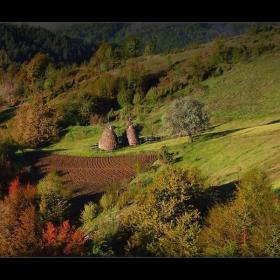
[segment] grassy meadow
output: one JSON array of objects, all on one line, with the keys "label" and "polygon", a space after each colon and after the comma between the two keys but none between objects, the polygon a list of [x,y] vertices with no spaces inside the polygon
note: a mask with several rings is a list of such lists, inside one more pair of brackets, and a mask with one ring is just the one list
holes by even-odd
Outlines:
[{"label": "grassy meadow", "polygon": [[[183,168],[198,168],[205,178],[208,186],[216,186],[235,181],[245,172],[254,167],[260,167],[268,173],[274,188],[280,187],[280,156],[279,152],[280,146],[280,75],[280,56],[277,52],[261,56],[251,61],[234,65],[231,70],[218,77],[213,77],[196,86],[194,90],[190,91],[190,86],[176,93],[178,96],[189,95],[200,100],[206,105],[211,117],[211,129],[195,136],[193,143],[188,143],[188,136],[174,139],[164,139],[158,142],[150,143],[144,143],[135,147],[127,147],[114,151],[103,152],[91,147],[98,142],[103,132],[104,124],[93,125],[85,127],[74,126],[63,131],[61,141],[50,146],[46,150],[61,154],[88,156],[96,156],[156,152],[165,144],[177,160],[176,165]],[[161,117],[169,103],[163,103],[152,110],[141,122],[146,123],[147,131],[156,131],[158,135],[165,135],[161,128]],[[112,125],[118,136],[125,130],[125,123],[113,120]],[[135,125],[140,122],[137,114],[133,121]],[[201,88],[207,91],[196,90]]]},{"label": "grassy meadow", "polygon": [[[114,151],[103,152],[93,148],[94,144],[98,143],[106,124],[100,124],[83,127],[77,126],[70,127],[62,131],[61,141],[43,149],[59,154],[85,156],[102,156],[138,153],[158,152],[163,145],[168,146],[168,151],[174,153],[174,157],[177,159],[175,165],[182,168],[198,168],[201,172],[206,181],[208,186],[217,186],[238,180],[243,173],[256,166],[267,172],[274,188],[280,188],[280,81],[279,77],[280,69],[280,52],[276,49],[272,52],[263,54],[259,56],[253,57],[246,61],[230,65],[229,69],[219,76],[209,78],[199,84],[189,85],[174,93],[172,97],[154,105],[148,113],[134,114],[133,121],[134,125],[143,124],[144,128],[139,136],[148,136],[152,134],[164,136],[164,132],[161,128],[161,118],[173,98],[188,95],[199,100],[205,104],[210,116],[210,129],[194,136],[194,143],[188,143],[188,137],[183,137],[172,139],[165,138],[161,141],[152,143],[146,143],[133,147],[127,147]],[[214,43],[208,43],[197,49],[185,51],[171,55],[172,62],[180,63],[184,66],[197,51],[204,51],[208,55]],[[167,69],[167,55],[158,55],[148,58],[142,59],[141,63],[153,73],[161,69]],[[125,121],[115,120],[110,123],[119,137],[124,132],[126,125]],[[178,67],[171,71],[173,79],[176,75],[183,79],[178,71]],[[279,41],[278,36],[273,39],[276,45]]]}]

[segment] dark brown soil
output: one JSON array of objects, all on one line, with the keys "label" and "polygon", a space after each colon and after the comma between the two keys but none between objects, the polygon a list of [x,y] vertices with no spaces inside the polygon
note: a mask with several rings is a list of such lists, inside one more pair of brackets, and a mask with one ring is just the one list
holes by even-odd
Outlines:
[{"label": "dark brown soil", "polygon": [[24,156],[26,160],[31,166],[30,173],[28,180],[30,184],[37,184],[49,171],[57,171],[60,175],[62,180],[65,185],[72,189],[73,195],[71,202],[77,219],[83,209],[84,204],[90,201],[96,202],[98,201],[108,185],[113,182],[131,181],[135,176],[135,171],[133,167],[134,163],[138,161],[142,164],[152,165],[157,159],[157,154],[139,154],[119,156],[84,157],[61,155],[54,154],[43,152],[25,152]]}]

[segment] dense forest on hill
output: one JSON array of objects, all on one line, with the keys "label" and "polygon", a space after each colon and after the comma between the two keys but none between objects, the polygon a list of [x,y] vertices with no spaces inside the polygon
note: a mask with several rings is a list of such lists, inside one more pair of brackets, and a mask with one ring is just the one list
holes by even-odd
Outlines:
[{"label": "dense forest on hill", "polygon": [[280,170],[278,153],[280,149],[279,75],[280,29],[279,24],[207,23],[68,23],[63,24],[29,23],[1,23],[0,51],[0,257],[280,257],[280,199],[279,194]]},{"label": "dense forest on hill", "polygon": [[90,57],[97,49],[104,40],[114,46],[121,47],[127,38],[133,36],[138,36],[140,41],[140,50],[142,51],[148,41],[153,40],[157,46],[157,53],[169,52],[173,50],[180,49],[192,43],[196,43],[200,44],[208,42],[221,35],[226,37],[235,36],[247,32],[250,23],[147,23],[46,23],[13,23],[1,24],[0,32],[1,38],[0,45],[0,49],[6,51],[11,62],[23,62],[32,58],[36,53],[41,52],[46,53],[58,63],[80,63],[84,61],[88,61]]}]

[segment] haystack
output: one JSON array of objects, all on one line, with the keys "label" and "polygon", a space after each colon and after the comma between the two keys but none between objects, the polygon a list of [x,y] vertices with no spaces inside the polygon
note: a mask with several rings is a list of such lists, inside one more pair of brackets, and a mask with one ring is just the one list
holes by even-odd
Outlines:
[{"label": "haystack", "polygon": [[116,150],[118,147],[118,139],[116,134],[110,124],[108,124],[105,128],[100,140],[98,144],[99,149],[104,150]]},{"label": "haystack", "polygon": [[133,126],[133,124],[131,120],[129,120],[127,124],[126,130],[126,134],[128,142],[128,143],[130,146],[134,146],[139,144],[139,141],[135,130]]}]

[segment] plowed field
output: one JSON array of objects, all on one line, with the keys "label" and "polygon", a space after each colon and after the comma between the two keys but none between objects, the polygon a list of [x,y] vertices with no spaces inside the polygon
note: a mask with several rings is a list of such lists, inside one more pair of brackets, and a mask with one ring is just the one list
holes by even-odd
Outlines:
[{"label": "plowed field", "polygon": [[133,164],[138,161],[142,164],[152,165],[157,159],[157,154],[140,154],[117,156],[84,157],[52,154],[43,152],[25,152],[25,159],[31,164],[31,172],[29,182],[36,184],[41,179],[50,171],[56,171],[59,173],[64,184],[73,190],[73,202],[80,205],[85,203],[95,197],[100,197],[107,185],[113,182],[120,182],[123,180],[132,180],[135,175]]}]

